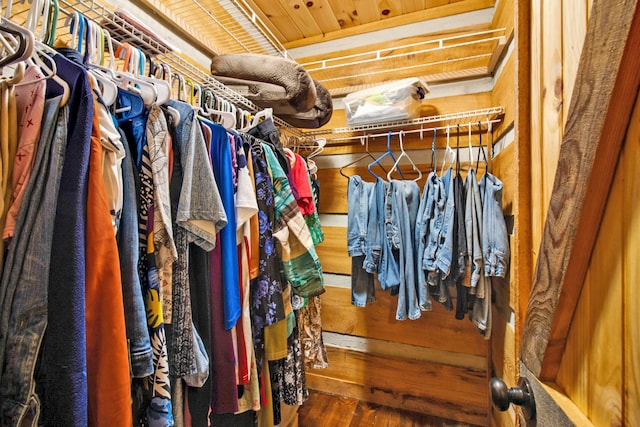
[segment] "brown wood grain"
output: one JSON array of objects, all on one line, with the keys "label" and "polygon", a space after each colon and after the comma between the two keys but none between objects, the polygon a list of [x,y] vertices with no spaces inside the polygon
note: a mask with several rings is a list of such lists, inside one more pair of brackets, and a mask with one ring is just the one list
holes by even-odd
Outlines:
[{"label": "brown wood grain", "polygon": [[[417,427],[425,426],[436,427],[470,427],[473,425],[456,421],[439,418],[426,414],[410,411],[400,408],[393,408],[384,405],[371,403],[352,398],[343,397],[311,390],[308,398],[299,410],[299,425],[303,427],[355,427],[388,426]],[[329,416],[324,416],[325,411]],[[323,408],[319,412],[317,408]],[[339,413],[339,417],[333,415]]]},{"label": "brown wood grain", "polygon": [[589,375],[589,383],[591,408],[588,413],[589,417],[595,425],[623,425],[623,370],[624,358],[623,335],[623,315],[620,310],[623,305],[623,273],[624,253],[620,244],[626,231],[622,229],[623,211],[622,175],[618,173],[612,184],[605,211],[589,265],[589,269],[591,277],[590,286],[583,288],[582,294],[588,293],[590,301],[588,309],[593,318],[591,334],[591,348],[580,350],[590,352]]},{"label": "brown wood grain", "polygon": [[[405,15],[397,16],[382,20],[374,20],[370,22],[365,22],[362,18],[363,13],[369,13],[370,8],[358,12],[358,18],[361,23],[359,26],[345,27],[342,31],[328,33],[318,36],[308,37],[303,39],[293,40],[284,43],[285,48],[289,49],[344,37],[361,34],[386,28],[389,26],[397,26],[458,14],[491,7],[495,4],[495,0],[465,0],[441,5],[437,4],[433,7]],[[352,0],[357,8],[359,1]],[[367,19],[374,19],[372,16]],[[378,8],[375,6],[376,13]]]},{"label": "brown wood grain", "polygon": [[485,372],[432,363],[418,362],[410,362],[401,358],[384,357],[332,347],[327,347],[327,355],[330,363],[328,368],[308,371],[307,382],[310,389],[350,397],[369,402],[433,415],[439,417],[480,425],[486,425],[487,417],[487,401],[488,389],[486,385]]},{"label": "brown wood grain", "polygon": [[307,9],[316,22],[322,33],[333,31],[337,31],[341,29],[341,27],[329,1],[330,0],[316,0],[308,2],[306,1],[302,3]]},{"label": "brown wood grain", "polygon": [[[363,307],[356,307],[351,304],[351,289],[327,286],[327,290],[322,297],[322,317],[324,330],[348,335],[378,339],[393,342],[409,344],[422,347],[465,355],[488,356],[488,343],[481,337],[476,328],[467,318],[460,320],[455,319],[454,314],[435,302],[432,312],[423,312],[421,319],[401,321],[395,320],[397,297],[391,296],[389,292],[376,289],[376,302]],[[445,359],[441,363],[447,363]]]},{"label": "brown wood grain", "polygon": [[543,378],[555,378],[578,296],[580,292],[601,216],[640,79],[640,58],[634,49],[640,42],[640,15],[637,10],[637,1],[629,1],[612,4],[595,0],[576,80],[577,93],[572,99],[543,237],[523,332],[521,353],[524,364],[535,374],[541,374]]},{"label": "brown wood grain", "polygon": [[510,39],[514,30],[515,25],[514,12],[514,5],[517,0],[512,0],[508,1],[503,1],[499,2],[495,11],[492,22],[492,28],[506,28],[506,33],[507,39]]},{"label": "brown wood grain", "polygon": [[518,99],[515,90],[515,69],[516,55],[512,54],[507,60],[500,75],[497,79],[492,92],[492,101],[493,105],[501,105],[504,109],[504,116],[501,122],[494,126],[494,140],[498,140],[506,131],[513,127],[516,109],[516,104]]},{"label": "brown wood grain", "polygon": [[531,82],[532,69],[531,64],[531,43],[530,38],[531,26],[531,2],[527,0],[516,0],[514,13],[516,22],[515,41],[517,50],[515,90],[519,95],[518,101],[515,106],[515,133],[513,163],[514,169],[518,171],[513,196],[514,230],[514,237],[511,241],[512,254],[511,281],[510,285],[512,304],[514,311],[515,345],[514,358],[519,361],[520,340],[531,282],[532,272],[532,249],[531,204],[532,196],[531,149],[533,137],[531,115],[534,101],[529,102],[532,93]]},{"label": "brown wood grain", "polygon": [[640,320],[638,314],[640,310],[640,263],[636,260],[640,259],[640,224],[637,213],[640,209],[640,98],[636,103],[634,118],[627,134],[627,140],[621,159],[622,168],[624,175],[622,179],[624,188],[624,203],[622,228],[625,232],[622,240],[624,249],[624,301],[623,305],[624,317],[624,379],[625,400],[624,405],[624,424],[629,426],[634,425],[640,425],[640,358],[636,356],[640,355]]},{"label": "brown wood grain", "polygon": [[322,269],[324,273],[330,273],[351,275],[351,257],[349,257],[347,249],[347,231],[346,227],[323,226],[322,228],[325,238],[323,242],[316,247],[317,254],[322,265]]}]

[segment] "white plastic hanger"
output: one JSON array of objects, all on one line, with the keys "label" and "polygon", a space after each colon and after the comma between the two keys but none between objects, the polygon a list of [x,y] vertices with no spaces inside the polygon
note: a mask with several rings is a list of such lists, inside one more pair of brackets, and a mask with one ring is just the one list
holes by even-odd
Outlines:
[{"label": "white plastic hanger", "polygon": [[407,158],[412,167],[413,171],[417,172],[417,177],[412,180],[417,181],[421,179],[422,173],[411,158],[406,152],[403,147],[403,131],[400,131],[398,135],[399,137],[399,143],[401,152],[392,167],[387,174],[387,180],[391,182],[392,176],[391,178],[393,172],[398,169],[399,162],[403,158]]},{"label": "white plastic hanger", "polygon": [[450,129],[449,125],[447,125],[446,130],[446,146],[445,153],[443,157],[443,162],[441,168],[440,175],[442,175],[447,161],[447,156],[449,153],[452,157],[456,156],[453,150],[450,146]]},{"label": "white plastic hanger", "polygon": [[[204,116],[212,119],[223,126],[226,129],[234,129],[236,125],[236,114],[226,110],[224,108],[230,109],[232,104],[229,103],[225,100],[217,99],[211,90],[207,90],[207,94],[210,96],[207,104],[205,101]],[[214,108],[214,102],[225,106],[227,107],[219,108]]]},{"label": "white plastic hanger", "polygon": [[[89,71],[98,81],[102,99],[106,106],[110,106],[115,103],[117,96],[117,86],[113,79],[103,72],[99,71],[98,68],[92,68],[90,67],[99,63],[101,56],[99,52],[103,49],[105,34],[104,30],[91,21],[87,21],[87,24],[91,42],[87,46],[88,52],[86,65],[88,66]],[[109,38],[109,48],[111,53],[113,49]],[[105,59],[102,55],[102,61]]]},{"label": "white plastic hanger", "polygon": [[327,142],[325,138],[320,138],[315,141],[316,145],[312,152],[307,155],[307,159],[311,159],[319,154],[323,152],[325,145],[326,147],[326,142]]},{"label": "white plastic hanger", "polygon": [[157,92],[155,87],[150,83],[137,78],[133,73],[129,71],[135,69],[139,63],[139,54],[137,50],[132,48],[127,42],[123,42],[116,50],[115,54],[122,59],[124,59],[123,72],[115,71],[115,75],[120,82],[119,86],[124,89],[137,92],[142,98],[146,106],[154,104],[157,98]]}]

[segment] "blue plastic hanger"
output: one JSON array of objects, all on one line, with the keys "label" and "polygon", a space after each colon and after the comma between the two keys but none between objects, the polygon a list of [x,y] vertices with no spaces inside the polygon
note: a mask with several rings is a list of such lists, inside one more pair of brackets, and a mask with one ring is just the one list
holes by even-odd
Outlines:
[{"label": "blue plastic hanger", "polygon": [[[387,157],[391,157],[391,158],[395,164],[396,159],[392,152],[390,148],[390,144],[392,132],[390,131],[387,138],[387,152],[384,153],[379,157],[371,163],[367,167],[370,174],[377,178],[381,178],[375,174],[372,170],[372,166],[376,165],[381,166],[380,162],[383,158]],[[403,180],[405,178],[399,169],[398,172]]]}]

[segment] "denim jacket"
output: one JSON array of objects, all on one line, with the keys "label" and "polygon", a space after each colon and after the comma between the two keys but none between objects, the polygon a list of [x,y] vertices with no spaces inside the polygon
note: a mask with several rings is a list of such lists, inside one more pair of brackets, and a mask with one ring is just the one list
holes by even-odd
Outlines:
[{"label": "denim jacket", "polygon": [[482,250],[484,261],[484,270],[485,276],[490,276],[505,277],[509,262],[510,252],[508,235],[502,209],[502,192],[503,184],[498,178],[489,173],[485,173],[481,179],[479,186],[482,197],[483,204],[482,229],[483,233],[482,240]]}]

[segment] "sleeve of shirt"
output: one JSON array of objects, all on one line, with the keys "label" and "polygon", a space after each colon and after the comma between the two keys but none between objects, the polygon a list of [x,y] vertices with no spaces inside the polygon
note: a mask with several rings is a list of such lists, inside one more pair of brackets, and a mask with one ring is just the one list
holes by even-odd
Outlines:
[{"label": "sleeve of shirt", "polygon": [[216,243],[216,234],[228,223],[227,218],[209,161],[209,157],[202,130],[195,117],[193,110],[189,107],[191,111],[182,118],[184,128],[182,134],[189,141],[183,141],[181,145],[183,148],[181,158],[183,173],[183,178],[176,220],[177,224],[188,231],[188,241],[195,243],[206,251],[212,250]]}]

